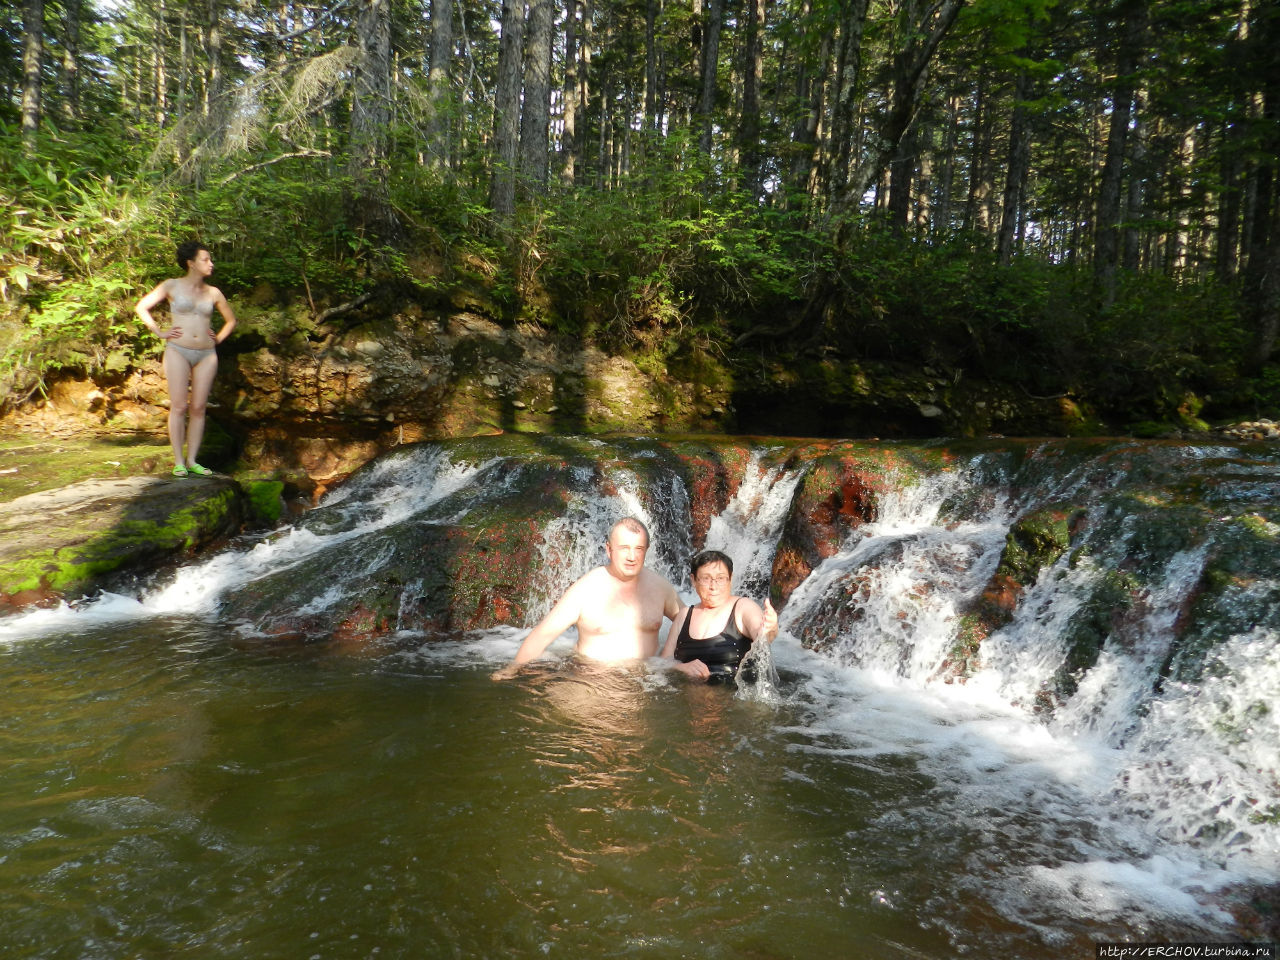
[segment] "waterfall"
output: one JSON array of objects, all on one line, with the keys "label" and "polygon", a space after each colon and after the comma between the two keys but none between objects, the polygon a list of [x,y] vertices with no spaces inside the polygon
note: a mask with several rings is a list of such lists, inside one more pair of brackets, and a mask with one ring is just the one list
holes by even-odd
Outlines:
[{"label": "waterfall", "polygon": [[966,480],[962,471],[934,474],[913,485],[894,485],[880,501],[877,520],[863,525],[798,588],[788,604],[782,625],[841,661],[902,676],[927,680],[941,667],[952,642],[959,603],[977,596],[998,563],[1007,525],[1003,501],[994,503],[976,520],[948,522],[939,517],[944,505],[965,491]]},{"label": "waterfall", "polygon": [[[787,469],[785,464],[767,463],[765,459],[770,451],[754,448],[739,487],[723,511],[712,518],[705,540],[707,549],[719,549],[734,560],[735,592],[758,599],[767,595],[776,548],[796,487],[804,473],[799,469]],[[677,583],[682,585],[687,577],[682,577]]]},{"label": "waterfall", "polygon": [[[1271,561],[1276,525],[1253,512],[1259,499],[1275,495],[1274,466],[1232,468],[1242,482],[1221,491],[1211,511],[1120,489],[1129,464],[1091,456],[1048,475],[1034,453],[1021,468],[981,460],[924,478],[907,489],[894,487],[882,500],[879,519],[862,525],[793,593],[783,619],[783,629],[838,662],[919,691],[938,689],[973,705],[1007,703],[1050,739],[1045,749],[1089,753],[1095,794],[1150,822],[1156,834],[1244,871],[1272,868],[1280,858],[1280,669],[1276,568]],[[974,610],[1005,551],[1011,525],[1021,516],[1063,502],[1085,503],[1074,544],[1026,585],[1009,620],[982,641],[979,666],[960,688],[938,674],[969,610]],[[1251,569],[1218,593],[1205,592],[1241,561],[1232,552],[1250,533],[1263,542]],[[1222,459],[1222,449],[1202,448],[1155,453],[1140,464],[1146,469]],[[1264,624],[1225,634],[1223,627],[1251,616],[1270,617]],[[1203,663],[1194,679],[1174,680],[1178,664]]]}]

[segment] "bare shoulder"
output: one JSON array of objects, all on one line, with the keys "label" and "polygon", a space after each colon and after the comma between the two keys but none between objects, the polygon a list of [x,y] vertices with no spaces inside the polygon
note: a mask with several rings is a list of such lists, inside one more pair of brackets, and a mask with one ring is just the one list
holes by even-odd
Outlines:
[{"label": "bare shoulder", "polygon": [[675,593],[675,588],[666,578],[647,567],[643,567],[640,574],[640,586],[646,592],[659,592],[664,594],[668,591]]},{"label": "bare shoulder", "polygon": [[572,595],[576,596],[585,592],[596,590],[606,585],[609,580],[609,576],[606,568],[601,566],[593,568],[573,582],[565,593],[566,597]]},{"label": "bare shoulder", "polygon": [[219,288],[205,284],[208,290],[212,299],[215,303],[226,300],[225,297]]}]

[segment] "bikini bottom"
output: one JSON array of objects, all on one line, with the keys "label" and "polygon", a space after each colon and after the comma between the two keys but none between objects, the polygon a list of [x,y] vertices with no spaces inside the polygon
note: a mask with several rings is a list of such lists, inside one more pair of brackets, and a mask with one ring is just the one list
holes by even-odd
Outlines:
[{"label": "bikini bottom", "polygon": [[210,356],[216,356],[216,352],[215,348],[190,348],[177,345],[169,342],[166,347],[179,353],[188,363],[193,368],[201,362]]}]

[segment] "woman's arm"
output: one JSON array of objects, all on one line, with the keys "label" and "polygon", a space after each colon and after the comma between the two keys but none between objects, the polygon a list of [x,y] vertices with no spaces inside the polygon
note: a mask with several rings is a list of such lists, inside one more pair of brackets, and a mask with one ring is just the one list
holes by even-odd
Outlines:
[{"label": "woman's arm", "polygon": [[214,336],[215,344],[221,344],[230,336],[237,324],[237,320],[226,298],[220,291],[215,289],[216,298],[215,305],[224,322],[218,333]]},{"label": "woman's arm", "polygon": [[[685,622],[691,614],[691,607],[684,607],[680,614],[673,620],[661,656],[668,659],[673,659],[679,636]],[[706,681],[710,675],[710,668],[701,660],[695,659],[687,662],[676,661],[671,664],[675,669],[695,679]]]},{"label": "woman's arm", "polygon": [[675,647],[681,630],[685,621],[689,615],[690,608],[686,606],[673,618],[671,627],[668,632],[665,644],[659,655],[664,658],[674,658]]},{"label": "woman's arm", "polygon": [[163,281],[141,299],[135,307],[135,313],[144,325],[153,333],[162,340],[177,339],[182,335],[181,328],[177,326],[172,326],[166,331],[162,331],[159,324],[151,313],[152,309],[168,298],[168,281]]},{"label": "woman's arm", "polygon": [[762,638],[771,643],[776,637],[778,630],[778,618],[770,600],[766,597],[763,610],[755,601],[745,597],[736,608],[739,631],[754,641]]}]

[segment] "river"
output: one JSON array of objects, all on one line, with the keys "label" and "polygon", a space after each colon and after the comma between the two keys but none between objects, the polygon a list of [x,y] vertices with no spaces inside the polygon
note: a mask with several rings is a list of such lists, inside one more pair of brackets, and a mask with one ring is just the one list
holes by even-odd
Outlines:
[{"label": "river", "polygon": [[[992,576],[1012,520],[1027,510],[1029,492],[968,496],[993,484],[989,461],[940,472],[887,494],[875,522],[862,525],[790,598],[773,652],[777,688],[735,691],[692,684],[662,666],[589,668],[570,659],[572,636],[556,642],[546,663],[505,684],[488,677],[513,654],[524,631],[508,626],[441,638],[406,630],[364,645],[274,640],[226,613],[225,597],[319,556],[336,571],[391,524],[448,502],[448,522],[458,522],[457,493],[485,487],[484,467],[418,448],[390,469],[366,473],[292,528],[243,542],[136,592],[0,620],[4,787],[0,794],[0,939],[12,957],[361,957],[1090,958],[1098,941],[1249,940],[1257,933],[1237,907],[1280,883],[1280,827],[1260,814],[1276,810],[1276,714],[1280,670],[1275,623],[1255,622],[1222,640],[1205,679],[1153,689],[1151,680],[1210,548],[1174,544],[1150,579],[1126,644],[1112,643],[1051,718],[1032,705],[1060,658],[1060,634],[1098,570],[1078,559],[1040,578],[1011,622],[987,640],[985,664],[962,684],[936,677],[959,606]],[[739,558],[738,585],[760,597],[799,472],[759,453],[734,499],[713,521],[706,540]],[[625,483],[583,498],[546,540],[574,546],[560,581],[596,563],[610,515],[639,512],[673,547],[650,562],[676,580],[690,547],[678,534],[688,499],[666,494],[663,516]],[[317,605],[342,584],[298,582],[296,605]],[[843,617],[824,616],[840,596]]]}]

